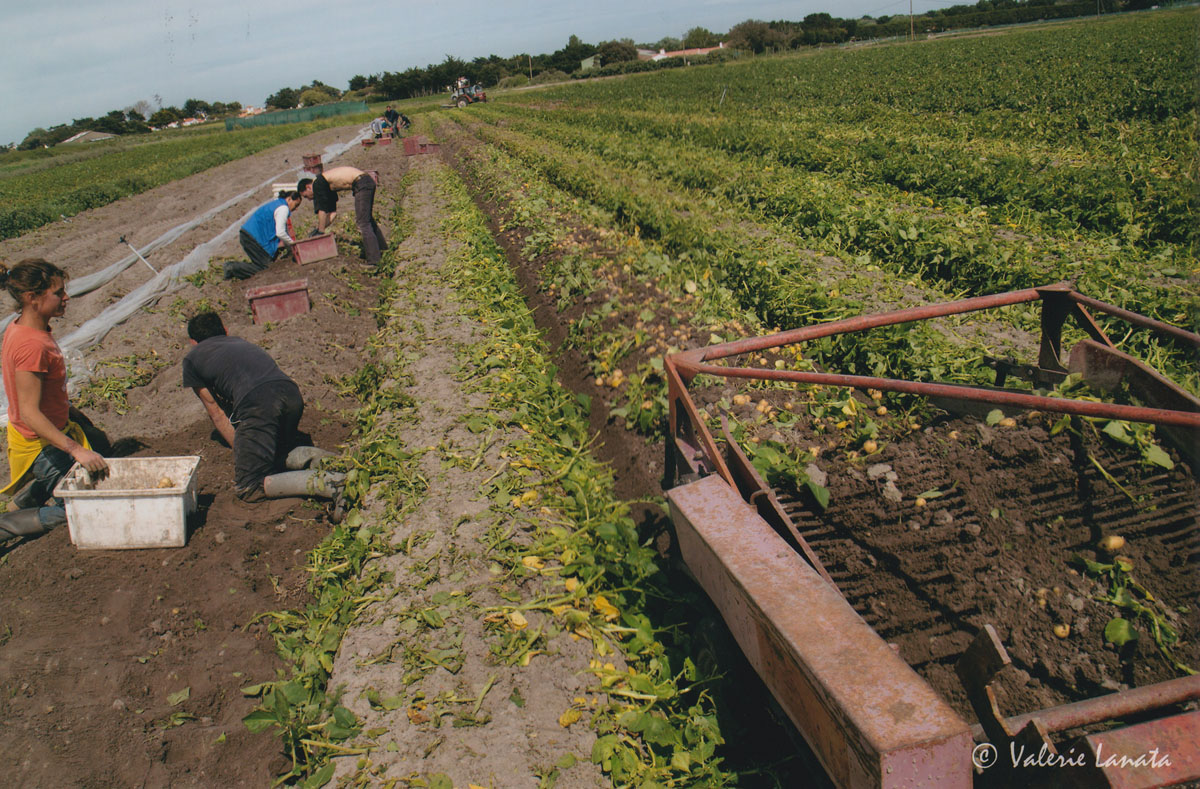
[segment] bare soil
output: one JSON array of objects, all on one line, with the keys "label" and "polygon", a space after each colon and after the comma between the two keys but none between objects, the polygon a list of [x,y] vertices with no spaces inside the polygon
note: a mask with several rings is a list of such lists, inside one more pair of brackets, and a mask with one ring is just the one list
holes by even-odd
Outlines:
[{"label": "bare soil", "polygon": [[[180,363],[186,349],[185,319],[203,305],[218,307],[231,333],[261,344],[299,385],[307,402],[301,428],[319,445],[334,449],[348,438],[352,403],[337,394],[336,378],[359,369],[362,347],[374,330],[375,288],[368,268],[352,256],[356,246],[343,242],[344,255],[303,267],[287,259],[244,282],[223,282],[217,273],[198,286],[188,285],[116,328],[81,360],[102,375],[124,375],[126,370],[99,363],[133,358],[142,369],[158,369],[148,384],[127,392],[127,406],[97,400],[88,413],[116,444],[118,455],[199,455],[199,511],[189,523],[189,542],[185,548],[129,551],[78,551],[63,528],[33,541],[7,546],[0,558],[0,593],[9,603],[0,614],[0,741],[11,759],[5,783],[22,786],[265,786],[285,766],[272,733],[251,735],[240,722],[256,702],[241,695],[240,687],[274,678],[282,664],[258,614],[306,604],[305,554],[329,531],[325,506],[292,498],[248,506],[232,497],[232,452],[218,441],[195,395],[182,389]],[[0,254],[9,264],[29,256],[45,256],[77,278],[129,254],[116,240],[123,234],[137,245],[298,164],[302,155],[354,137],[357,128],[330,129],[1,243]],[[252,325],[245,289],[306,278],[313,309],[275,325]],[[69,302],[66,316],[52,327],[60,338],[143,281],[150,273],[139,263],[103,288]],[[149,257],[160,268],[176,261],[271,196],[265,188]],[[382,171],[377,216],[406,163],[395,148],[349,151],[338,161]],[[243,256],[235,236],[219,256]],[[296,214],[297,231],[307,230],[311,208]],[[339,228],[349,242],[358,238],[351,221]]]},{"label": "bare soil", "polygon": [[[907,419],[885,417],[877,453],[856,451],[835,426],[842,416],[801,420],[780,428],[757,410],[762,401],[807,412],[804,392],[761,391],[747,404],[730,406],[732,388],[700,391],[697,405],[715,415],[724,412],[748,426],[746,441],[772,440],[785,446],[823,449],[815,467],[825,475],[831,503],[823,511],[809,493],[781,482],[779,488],[785,508],[851,604],[878,633],[968,720],[976,719],[953,666],[984,625],[994,626],[1014,663],[1000,674],[1000,708],[1010,716],[1183,676],[1155,644],[1149,623],[1097,599],[1109,593],[1107,580],[1088,575],[1074,557],[1110,564],[1115,556],[1097,547],[1102,536],[1120,535],[1127,541],[1118,553],[1133,562],[1132,576],[1159,600],[1161,619],[1181,635],[1171,652],[1178,662],[1200,667],[1200,532],[1200,488],[1190,467],[1177,456],[1172,471],[1142,462],[1139,453],[1102,437],[1088,426],[1051,435],[1059,415],[1021,415],[1011,427],[989,426],[979,419],[942,415],[915,430]],[[1119,651],[1104,639],[1105,624],[1123,614],[1140,631],[1138,640]],[[1097,463],[1125,489],[1120,489],[1097,468]]]}]

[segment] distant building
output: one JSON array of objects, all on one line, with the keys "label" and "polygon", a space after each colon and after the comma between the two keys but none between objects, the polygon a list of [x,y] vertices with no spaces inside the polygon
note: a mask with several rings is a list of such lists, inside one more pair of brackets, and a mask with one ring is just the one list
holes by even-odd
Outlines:
[{"label": "distant building", "polygon": [[63,144],[81,142],[91,142],[115,138],[116,135],[100,132],[86,130],[76,134],[59,144]]},{"label": "distant building", "polygon": [[668,52],[662,49],[657,52],[650,50],[638,49],[638,60],[660,60],[671,57],[701,57],[713,51],[724,48],[724,42],[720,42],[718,46],[705,48],[693,48]]},{"label": "distant building", "polygon": [[596,54],[580,61],[581,65],[579,70],[583,71],[588,71],[600,67],[599,59]]}]

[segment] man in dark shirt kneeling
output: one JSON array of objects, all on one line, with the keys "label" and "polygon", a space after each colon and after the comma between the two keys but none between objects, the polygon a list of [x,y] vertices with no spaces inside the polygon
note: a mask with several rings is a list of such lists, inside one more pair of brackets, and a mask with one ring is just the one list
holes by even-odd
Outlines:
[{"label": "man in dark shirt kneeling", "polygon": [[183,386],[192,388],[204,406],[216,430],[234,451],[235,494],[245,502],[289,496],[314,496],[338,499],[343,475],[307,467],[330,453],[310,446],[299,446],[298,426],[305,406],[299,388],[263,349],[243,339],[228,336],[220,316],[210,311],[193,316],[187,327],[192,347],[183,361]]}]

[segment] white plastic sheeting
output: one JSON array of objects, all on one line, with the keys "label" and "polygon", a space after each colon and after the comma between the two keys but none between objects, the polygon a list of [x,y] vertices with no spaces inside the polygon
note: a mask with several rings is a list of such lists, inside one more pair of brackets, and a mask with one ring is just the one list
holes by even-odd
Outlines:
[{"label": "white plastic sheeting", "polygon": [[[184,277],[206,268],[218,248],[235,235],[256,208],[256,203],[237,220],[210,239],[199,244],[181,260],[160,270],[155,276],[58,341],[68,363],[70,377],[68,383],[69,390],[74,391],[91,377],[91,371],[82,358],[83,351],[100,342],[112,328],[123,322],[143,308],[181,287]],[[139,250],[144,256],[176,240],[187,232],[243,201],[253,197],[285,176],[300,174],[301,168],[293,168],[281,172],[193,218],[167,231]],[[133,253],[99,271],[68,281],[67,293],[72,296],[82,295],[98,288],[115,278],[131,265],[140,261]],[[328,145],[322,155],[322,162],[330,162],[361,141],[370,131],[364,127],[352,141]],[[7,424],[8,401],[0,382],[0,425]],[[0,321],[0,333],[18,316],[13,314]]]}]

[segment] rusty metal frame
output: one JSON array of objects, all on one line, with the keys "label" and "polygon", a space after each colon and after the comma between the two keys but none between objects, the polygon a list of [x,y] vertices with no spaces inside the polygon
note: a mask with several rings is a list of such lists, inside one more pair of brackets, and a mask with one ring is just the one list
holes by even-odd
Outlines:
[{"label": "rusty metal frame", "polygon": [[[1191,677],[1011,717],[1000,715],[990,683],[1009,658],[989,625],[961,658],[958,670],[981,722],[965,739],[955,714],[936,701],[931,718],[910,732],[874,717],[883,698],[860,698],[861,678],[848,678],[828,658],[828,644],[807,644],[815,635],[791,615],[797,593],[810,615],[839,625],[826,631],[855,633],[842,648],[871,665],[875,692],[891,687],[902,696],[927,688],[891,651],[851,608],[766,484],[722,424],[727,451],[721,452],[687,388],[697,375],[876,389],[957,401],[1158,424],[1178,443],[1200,452],[1200,400],[1147,366],[1117,349],[1091,315],[1094,310],[1200,348],[1199,335],[1078,294],[1067,282],[1046,286],[854,318],[685,351],[665,357],[670,423],[666,462],[668,496],[684,560],[719,609],[748,658],[839,785],[917,785],[933,776],[938,785],[963,785],[960,770],[973,739],[991,738],[994,744],[1025,744],[1055,752],[1048,735],[1101,721],[1140,715],[1195,700],[1200,694],[1200,677]],[[915,382],[877,377],[720,366],[710,362],[838,334],[1038,301],[1043,305],[1037,366],[997,363],[997,388],[1011,369],[1051,382],[1076,371],[1101,388],[1128,379],[1150,408],[1052,397],[987,387]],[[1083,746],[1095,755],[1117,743],[1127,751],[1148,743],[1193,744],[1200,729],[1200,710],[1084,737]],[[1200,774],[1200,759],[1184,758],[1171,773],[1130,773],[1097,769],[1087,785],[1151,787]],[[1066,320],[1074,319],[1091,338],[1077,344],[1064,364],[1061,339]],[[775,540],[792,545],[790,555],[771,547]]]},{"label": "rusty metal frame", "polygon": [[[989,624],[980,631],[958,660],[955,669],[980,722],[971,731],[976,739],[986,739],[996,746],[1025,745],[1035,752],[1042,748],[1053,755],[1058,752],[1048,735],[1111,720],[1116,720],[1183,705],[1200,699],[1200,675],[1190,675],[1076,702],[1007,717],[1001,712],[992,684],[999,672],[1012,662],[993,626]],[[1176,751],[1176,761],[1197,767],[1195,755]],[[1200,712],[1187,713],[1200,719]]]},{"label": "rusty metal frame", "polygon": [[782,537],[743,501],[739,493],[713,474],[668,491],[672,519],[683,560],[717,607],[741,650],[812,749],[833,782],[840,787],[895,789],[921,787],[968,789],[971,785],[970,752],[973,744],[969,725],[854,611],[843,595],[818,575]]},{"label": "rusty metal frame", "polygon": [[[863,316],[684,351],[665,357],[668,384],[670,432],[668,466],[668,473],[677,470],[680,459],[695,472],[716,471],[732,486],[737,484],[686,388],[698,374],[753,380],[771,380],[876,390],[1025,409],[1151,423],[1176,430],[1183,447],[1200,443],[1200,400],[1137,360],[1118,351],[1092,317],[1089,308],[1200,348],[1200,336],[1179,328],[1082,295],[1065,283]],[[979,386],[919,382],[859,375],[721,366],[709,362],[821,338],[887,326],[1039,301],[1043,304],[1038,368],[1047,374],[1065,377],[1069,369],[1062,359],[1061,332],[1068,318],[1073,318],[1093,340],[1085,345],[1084,361],[1072,363],[1085,369],[1104,361],[1135,373],[1151,394],[1150,399],[1166,407],[1142,407],[1047,396]]]}]

